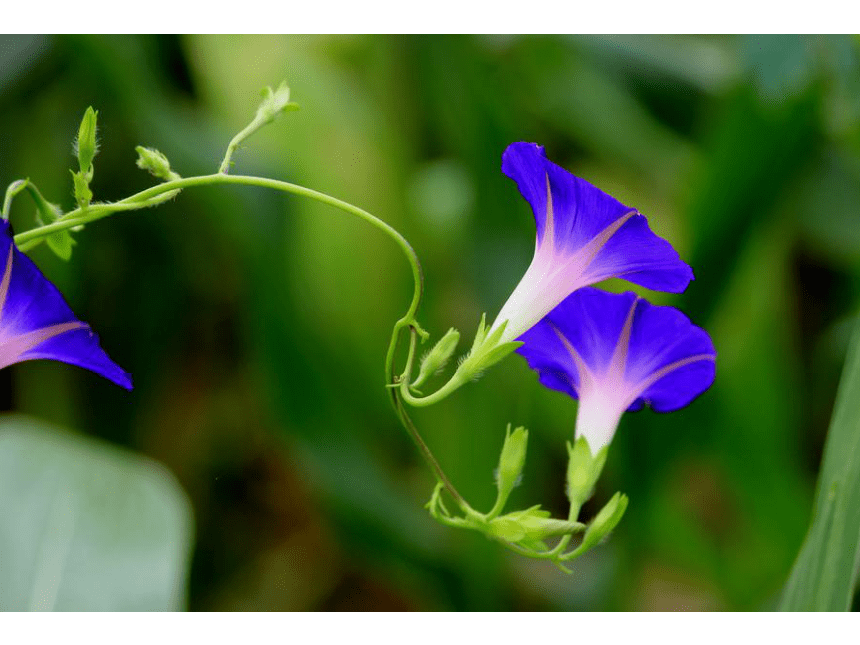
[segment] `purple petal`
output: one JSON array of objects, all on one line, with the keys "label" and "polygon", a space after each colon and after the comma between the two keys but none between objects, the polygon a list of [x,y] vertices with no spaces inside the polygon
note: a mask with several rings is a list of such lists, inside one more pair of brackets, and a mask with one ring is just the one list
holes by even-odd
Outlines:
[{"label": "purple petal", "polygon": [[650,386],[638,400],[641,404],[646,404],[657,412],[670,412],[686,406],[711,386],[715,378],[715,360],[700,360],[674,370]]},{"label": "purple petal", "polygon": [[520,192],[532,207],[537,227],[538,243],[542,245],[547,216],[547,181],[549,185],[552,200],[554,239],[556,249],[574,252],[589,242],[608,226],[634,209],[630,208],[586,181],[574,175],[547,159],[544,148],[534,143],[517,142],[509,145],[502,156],[502,172],[516,182]]},{"label": "purple petal", "polygon": [[520,347],[516,351],[525,357],[529,366],[538,372],[540,382],[547,387],[564,393],[574,398],[578,398],[579,376],[576,365],[547,317],[524,334],[518,339],[526,343]]},{"label": "purple petal", "polygon": [[0,220],[0,313],[0,367],[27,360],[38,359],[56,360],[91,370],[127,389],[133,388],[130,376],[115,364],[100,347],[98,338],[87,325],[78,320],[57,289],[40,271],[32,261],[15,247],[8,221]]},{"label": "purple petal", "polygon": [[[630,292],[617,296],[593,288],[583,288],[568,297],[536,325],[518,339],[526,343],[516,351],[525,356],[531,368],[541,370],[531,362],[541,356],[546,356],[545,362],[559,359],[554,355],[559,354],[569,358],[569,354],[559,336],[564,335],[591,371],[596,374],[604,374],[608,368],[627,317],[636,295]],[[564,362],[576,373],[576,367],[571,359]]]},{"label": "purple petal", "polygon": [[683,292],[694,278],[692,269],[682,261],[672,245],[652,232],[645,217],[637,212],[621,226],[607,241],[590,263],[586,272],[591,284],[613,277],[621,278],[652,290],[679,293]]},{"label": "purple petal", "polygon": [[655,410],[666,412],[684,407],[711,385],[715,377],[715,360],[716,354],[712,341],[707,332],[693,324],[685,314],[675,308],[653,305],[644,300],[640,300],[631,331],[625,378],[630,382],[639,384],[643,389],[641,398]]},{"label": "purple petal", "polygon": [[692,271],[667,241],[655,235],[650,229],[644,216],[582,179],[575,176],[546,158],[544,148],[536,144],[519,142],[509,145],[503,154],[502,171],[516,182],[520,192],[531,206],[536,220],[538,247],[549,246],[556,263],[575,257],[578,270],[588,277],[586,283],[591,284],[612,277],[620,277],[648,288],[681,293],[693,278]]},{"label": "purple petal", "polygon": [[130,391],[133,387],[130,375],[113,362],[101,348],[98,337],[88,326],[66,332],[54,337],[23,353],[20,357],[19,361],[39,359],[53,360],[63,362],[93,371]]},{"label": "purple petal", "polygon": [[[605,402],[613,401],[622,409],[636,410],[646,404],[661,412],[674,410],[686,405],[712,385],[715,373],[715,350],[708,334],[691,323],[683,313],[671,307],[653,305],[632,293],[614,294],[588,287],[575,292],[520,338],[525,343],[517,351],[527,359],[529,366],[538,371],[543,384],[576,397],[582,395],[579,385],[585,377],[589,384],[589,396],[597,395]],[[573,384],[577,391],[572,395],[570,389],[558,386],[565,383]],[[580,359],[580,364],[571,356],[572,352]]]}]

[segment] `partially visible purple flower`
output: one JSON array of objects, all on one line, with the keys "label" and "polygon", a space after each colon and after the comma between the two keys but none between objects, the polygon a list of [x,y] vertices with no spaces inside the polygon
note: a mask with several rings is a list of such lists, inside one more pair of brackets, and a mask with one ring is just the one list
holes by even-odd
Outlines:
[{"label": "partially visible purple flower", "polygon": [[694,276],[690,267],[682,261],[670,243],[652,233],[644,216],[547,159],[543,148],[535,143],[512,143],[503,154],[502,171],[516,182],[521,193],[531,206],[536,220],[537,234],[535,255],[530,266],[497,317],[491,331],[508,320],[501,342],[515,340],[540,320],[571,293],[582,287],[613,277],[622,278],[650,289],[679,293],[684,291]]},{"label": "partially visible purple flower", "polygon": [[669,412],[685,406],[708,388],[714,381],[716,352],[708,334],[675,308],[653,305],[631,292],[614,294],[591,288],[583,288],[572,294],[536,325],[520,337],[525,344],[517,350],[538,373],[541,383],[550,388],[566,393],[580,401],[576,420],[576,435],[586,437],[593,454],[610,443],[623,413],[639,409],[646,405],[659,412]]},{"label": "partially visible purple flower", "polygon": [[14,243],[9,222],[0,218],[0,322],[0,369],[18,362],[37,359],[56,360],[91,370],[127,389],[132,389],[131,377],[110,359],[100,346],[98,338],[88,325],[78,320],[54,285],[46,278],[29,258],[18,250]]}]

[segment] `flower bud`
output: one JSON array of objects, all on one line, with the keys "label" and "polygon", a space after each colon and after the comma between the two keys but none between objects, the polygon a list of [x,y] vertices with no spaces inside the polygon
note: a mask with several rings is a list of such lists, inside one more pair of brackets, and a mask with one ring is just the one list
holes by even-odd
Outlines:
[{"label": "flower bud", "polygon": [[171,170],[170,164],[166,156],[157,150],[140,146],[135,148],[138,154],[136,165],[140,168],[149,172],[154,176],[165,181],[175,180],[181,178],[178,174]]},{"label": "flower bud", "polygon": [[452,327],[435,345],[427,354],[422,362],[418,376],[412,385],[418,387],[425,382],[438,371],[443,368],[456,349],[460,336],[459,332]]},{"label": "flower bud", "polygon": [[285,111],[298,109],[298,104],[289,102],[290,94],[290,88],[283,82],[274,90],[270,87],[265,87],[262,91],[263,100],[258,108],[257,115],[257,119],[266,122],[272,121],[276,116]]},{"label": "flower bud", "polygon": [[525,463],[528,438],[528,431],[522,427],[518,427],[512,433],[508,425],[497,471],[497,479],[498,495],[501,500],[506,501],[512,491],[519,481]]},{"label": "flower bud", "polygon": [[88,107],[81,122],[76,142],[76,152],[82,176],[86,178],[87,182],[91,180],[93,172],[92,165],[93,160],[98,151],[97,138],[97,112],[92,107]]},{"label": "flower bud", "polygon": [[494,519],[489,523],[489,534],[499,539],[514,543],[523,541],[532,542],[537,542],[549,537],[571,534],[582,529],[583,525],[577,522],[566,521],[550,518],[550,511],[541,510],[539,505],[526,510],[510,513]]},{"label": "flower bud", "polygon": [[581,544],[578,548],[579,551],[583,552],[591,548],[612,531],[617,525],[621,519],[628,505],[628,497],[618,492],[610,500],[597,515],[592,521],[587,528]]}]

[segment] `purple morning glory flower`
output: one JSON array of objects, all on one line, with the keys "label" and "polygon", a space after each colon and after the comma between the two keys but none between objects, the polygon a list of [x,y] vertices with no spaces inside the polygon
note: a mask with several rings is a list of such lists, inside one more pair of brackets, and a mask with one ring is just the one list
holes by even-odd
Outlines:
[{"label": "purple morning glory flower", "polygon": [[550,388],[566,393],[580,401],[577,415],[576,436],[585,436],[593,453],[610,443],[623,413],[639,409],[646,405],[659,412],[669,412],[685,406],[708,388],[714,381],[716,352],[708,334],[673,307],[654,305],[632,293],[612,294],[593,288],[584,288],[570,295],[534,327],[521,336],[524,345],[517,350],[538,373],[541,383]]},{"label": "purple morning glory flower", "polygon": [[111,360],[101,348],[97,337],[88,325],[77,319],[56,287],[47,279],[30,259],[18,250],[14,243],[9,222],[0,219],[0,295],[0,369],[21,361],[40,359],[56,360],[91,370],[127,389],[132,389],[131,377]]},{"label": "purple morning glory flower", "polygon": [[649,289],[679,293],[684,291],[693,277],[692,271],[668,242],[652,233],[643,215],[548,160],[543,147],[536,144],[519,142],[509,145],[503,154],[502,171],[516,182],[520,192],[532,207],[537,225],[536,251],[531,264],[494,322],[493,330],[508,320],[501,342],[515,340],[540,320],[571,293],[582,287],[613,277],[619,277]]}]

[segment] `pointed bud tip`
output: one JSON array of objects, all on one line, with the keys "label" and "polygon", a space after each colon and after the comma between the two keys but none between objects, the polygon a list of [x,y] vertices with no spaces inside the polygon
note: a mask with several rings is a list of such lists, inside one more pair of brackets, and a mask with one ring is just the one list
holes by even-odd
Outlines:
[{"label": "pointed bud tip", "polygon": [[97,120],[98,112],[90,106],[86,110],[79,127],[78,134],[75,143],[75,152],[78,160],[81,173],[91,179],[93,160],[98,151],[97,134]]}]

